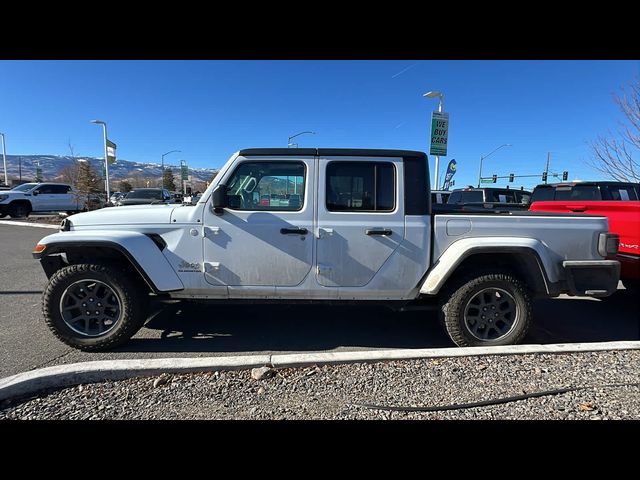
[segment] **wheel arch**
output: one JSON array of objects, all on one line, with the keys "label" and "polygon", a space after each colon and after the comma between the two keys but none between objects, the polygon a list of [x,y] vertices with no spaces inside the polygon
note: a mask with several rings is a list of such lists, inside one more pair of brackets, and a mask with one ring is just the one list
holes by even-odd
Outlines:
[{"label": "wheel arch", "polygon": [[438,262],[427,275],[420,289],[420,294],[435,295],[444,289],[448,288],[461,277],[482,269],[492,268],[511,271],[525,282],[533,294],[547,296],[556,294],[555,290],[547,272],[548,268],[543,261],[539,252],[533,245],[498,245],[494,246],[471,246],[461,251],[445,256],[446,252],[441,257]]},{"label": "wheel arch", "polygon": [[[60,268],[68,265],[86,263],[118,263],[137,276],[139,280],[145,283],[152,292],[156,294],[184,289],[183,284],[161,251],[157,243],[151,238],[143,234],[139,234],[137,245],[130,248],[114,240],[72,240],[41,242],[46,245],[45,250],[39,253],[33,252],[34,258],[39,259],[48,279]],[[45,238],[53,237],[61,234],[55,234]],[[143,256],[135,255],[142,252]]]},{"label": "wheel arch", "polygon": [[10,211],[13,206],[16,205],[26,205],[28,208],[29,212],[33,212],[33,206],[30,200],[28,199],[16,199],[11,201],[10,201],[8,205],[7,206],[7,211]]}]

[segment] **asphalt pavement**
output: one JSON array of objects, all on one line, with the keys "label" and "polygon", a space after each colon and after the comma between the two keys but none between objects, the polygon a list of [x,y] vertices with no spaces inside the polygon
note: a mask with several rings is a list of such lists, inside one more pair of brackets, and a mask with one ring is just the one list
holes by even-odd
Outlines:
[{"label": "asphalt pavement", "polygon": [[[172,306],[155,317],[127,344],[113,352],[89,353],[74,350],[61,343],[49,332],[41,317],[41,295],[47,281],[39,263],[31,257],[32,248],[41,238],[54,232],[50,229],[5,225],[0,225],[0,378],[41,367],[93,360],[108,360],[142,358],[195,357],[303,352],[344,351],[399,348],[436,348],[453,346],[441,328],[434,312],[396,312],[380,307],[273,306],[219,306],[211,307],[180,305]],[[564,297],[539,300],[534,303],[534,320],[529,334],[522,343],[538,344],[585,342],[597,342],[640,339],[640,316],[636,298],[622,289],[606,300]]]}]

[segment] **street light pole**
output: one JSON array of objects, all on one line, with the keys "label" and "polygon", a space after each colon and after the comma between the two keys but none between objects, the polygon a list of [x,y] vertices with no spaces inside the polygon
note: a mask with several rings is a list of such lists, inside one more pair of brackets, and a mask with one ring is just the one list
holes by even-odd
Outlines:
[{"label": "street light pole", "polygon": [[182,152],[179,150],[174,150],[167,152],[163,154],[162,155],[162,170],[164,174],[164,157],[169,154],[178,152]]},{"label": "street light pole", "polygon": [[179,150],[173,150],[162,154],[161,159],[162,157],[161,166],[161,182],[162,188],[165,188],[164,183],[164,175],[165,171],[164,166],[164,157],[169,154],[178,152],[182,152]]},{"label": "street light pole", "polygon": [[[316,132],[308,131],[303,131],[288,138],[288,148],[291,148],[292,145],[291,140],[296,137],[303,134],[316,134]],[[297,143],[296,146],[297,148]]]},{"label": "street light pole", "polygon": [[492,154],[501,148],[507,146],[512,146],[512,144],[504,144],[493,150],[493,151],[486,155],[481,155],[480,164],[479,174],[478,179],[478,189],[480,186],[482,170],[483,160],[487,158]]},{"label": "street light pole", "polygon": [[[439,97],[439,103],[438,112],[442,114],[443,108],[443,98],[444,94],[440,92],[436,91],[430,91],[422,95],[425,97],[432,98]],[[437,190],[438,186],[439,174],[439,155],[436,155],[435,166],[435,170],[433,190]]]},{"label": "street light pole", "polygon": [[2,138],[2,147],[3,155],[4,175],[4,182],[8,187],[8,178],[7,171],[6,156],[5,141],[5,137],[4,133],[0,133],[0,135]]},{"label": "street light pole", "polygon": [[106,191],[106,202],[109,203],[110,199],[109,171],[108,166],[108,161],[107,138],[107,126],[105,122],[100,120],[92,120],[91,123],[103,125],[104,143],[104,157],[105,167],[106,185],[105,183]]}]

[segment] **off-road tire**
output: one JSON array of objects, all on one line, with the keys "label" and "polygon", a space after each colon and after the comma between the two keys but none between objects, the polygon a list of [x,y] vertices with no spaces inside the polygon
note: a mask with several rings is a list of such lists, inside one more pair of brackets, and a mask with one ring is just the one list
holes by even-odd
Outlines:
[{"label": "off-road tire", "polygon": [[30,205],[25,202],[15,202],[9,205],[7,213],[13,218],[24,218],[28,217],[32,210]]},{"label": "off-road tire", "polygon": [[[128,341],[144,324],[148,308],[148,292],[142,287],[126,276],[124,272],[99,264],[77,264],[65,267],[59,270],[51,277],[43,295],[43,313],[46,324],[58,339],[70,346],[85,351],[103,351],[112,349]],[[107,284],[117,296],[120,303],[120,317],[113,328],[102,335],[93,337],[85,336],[71,329],[64,320],[60,311],[60,303],[62,295],[69,286],[84,279],[93,279]]]},{"label": "off-road tire", "polygon": [[[469,276],[464,277],[445,293],[445,302],[441,308],[440,317],[449,336],[456,345],[461,347],[476,346],[491,346],[517,344],[524,338],[528,330],[532,314],[532,303],[527,287],[519,278],[507,271],[493,271],[491,272],[482,272]],[[495,339],[487,340],[482,340],[473,335],[465,320],[464,310],[467,305],[476,294],[487,288],[495,288],[503,290],[513,297],[517,310],[516,318],[510,330],[505,334]]]}]

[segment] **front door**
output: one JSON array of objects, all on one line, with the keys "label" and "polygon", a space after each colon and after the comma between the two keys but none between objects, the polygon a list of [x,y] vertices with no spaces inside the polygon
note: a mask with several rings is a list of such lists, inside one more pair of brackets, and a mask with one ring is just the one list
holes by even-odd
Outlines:
[{"label": "front door", "polygon": [[370,282],[374,276],[403,240],[405,235],[403,195],[402,184],[397,180],[403,177],[403,158],[370,158],[340,157],[319,159],[319,180],[317,233],[317,279],[319,284],[328,287],[361,287]]},{"label": "front door", "polygon": [[211,284],[244,287],[263,287],[292,286],[300,284],[310,272],[313,259],[313,199],[314,157],[294,158],[290,157],[255,160],[239,157],[235,164],[220,182],[228,186],[228,206],[221,215],[216,215],[208,203],[204,216],[204,273],[206,281]]},{"label": "front door", "polygon": [[55,185],[50,185],[46,184],[39,187],[33,192],[32,197],[32,203],[34,211],[51,211],[56,209],[56,199],[58,195],[54,194]]}]

